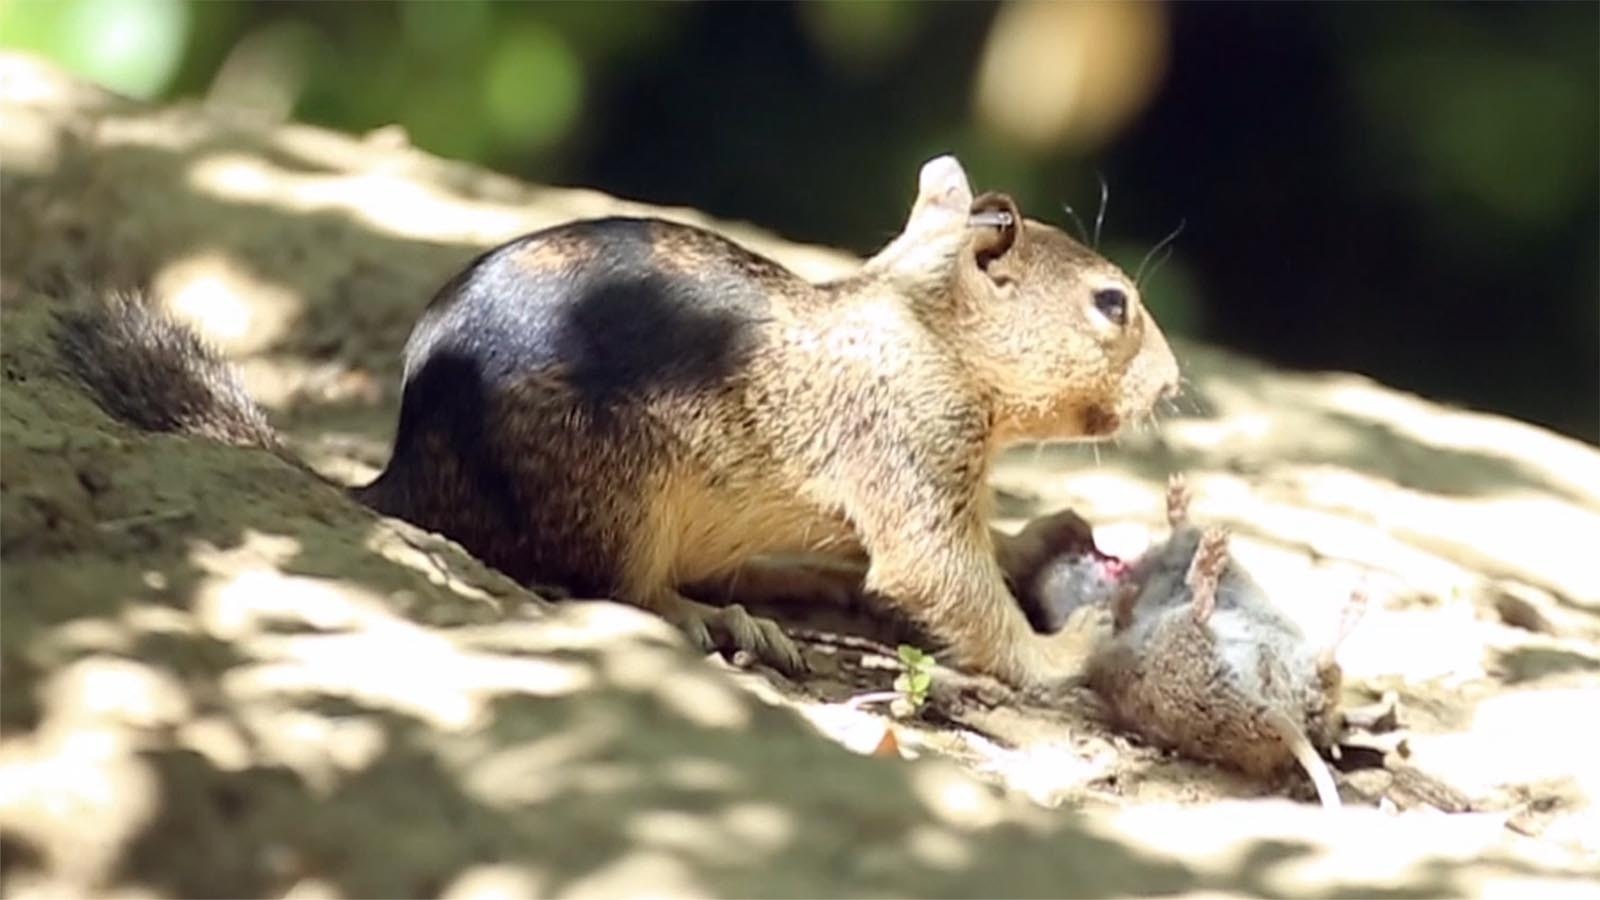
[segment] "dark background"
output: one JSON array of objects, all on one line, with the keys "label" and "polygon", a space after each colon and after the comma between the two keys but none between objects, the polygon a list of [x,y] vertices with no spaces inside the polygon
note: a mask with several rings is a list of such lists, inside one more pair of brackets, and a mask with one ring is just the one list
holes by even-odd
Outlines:
[{"label": "dark background", "polygon": [[[1144,285],[1165,326],[1292,367],[1350,369],[1439,399],[1530,419],[1595,442],[1600,436],[1600,5],[1592,3],[1460,4],[1060,4],[1057,10],[970,3],[658,4],[582,3],[183,3],[178,0],[67,0],[0,6],[0,41],[40,50],[125,92],[155,98],[192,97],[357,132],[399,122],[418,146],[542,182],[583,186],[754,222],[790,237],[871,252],[899,227],[921,162],[945,150],[958,153],[979,189],[1008,189],[1031,215],[1067,225],[1066,202],[1093,225],[1102,174],[1111,191],[1102,248],[1133,271],[1148,248],[1185,221],[1170,260]],[[1052,131],[1049,115],[1004,116],[1029,108],[1078,110]]]}]

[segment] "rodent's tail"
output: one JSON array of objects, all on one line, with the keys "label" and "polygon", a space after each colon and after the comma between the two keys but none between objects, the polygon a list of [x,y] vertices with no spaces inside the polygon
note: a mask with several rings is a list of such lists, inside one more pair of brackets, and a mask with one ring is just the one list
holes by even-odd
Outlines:
[{"label": "rodent's tail", "polygon": [[1340,808],[1341,800],[1336,783],[1326,763],[1320,756],[1301,728],[1292,722],[1281,712],[1269,711],[1265,721],[1286,744],[1312,782],[1323,808]]},{"label": "rodent's tail", "polygon": [[238,371],[194,331],[157,308],[143,292],[86,292],[85,296],[70,297],[57,313],[56,343],[65,362],[108,413],[142,429],[198,435],[232,445],[267,449],[303,469],[305,465],[292,455],[243,386]]}]

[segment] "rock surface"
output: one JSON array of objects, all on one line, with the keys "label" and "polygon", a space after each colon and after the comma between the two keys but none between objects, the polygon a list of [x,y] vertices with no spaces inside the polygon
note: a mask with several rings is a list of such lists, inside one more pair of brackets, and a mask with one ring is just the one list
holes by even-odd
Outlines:
[{"label": "rock surface", "polygon": [[[48,338],[52,289],[63,283],[148,284],[242,363],[248,384],[302,454],[333,478],[356,483],[382,464],[397,402],[398,352],[418,308],[455,267],[502,238],[573,217],[642,211],[715,226],[813,278],[848,270],[855,260],[682,210],[652,210],[587,191],[531,186],[415,152],[388,130],[358,140],[311,128],[250,122],[193,104],[156,110],[112,97],[23,57],[0,57],[0,724],[0,876],[6,896],[820,895],[1073,896],[1580,895],[1600,876],[1600,769],[1592,760],[1600,689],[1600,452],[1521,423],[1442,407],[1350,375],[1280,373],[1202,346],[1178,345],[1193,390],[1185,411],[1113,447],[1022,450],[995,473],[1003,527],[1070,505],[1094,521],[1111,550],[1132,551],[1159,525],[1166,472],[1187,472],[1198,518],[1233,526],[1240,558],[1310,631],[1326,631],[1346,590],[1364,584],[1373,602],[1342,654],[1352,704],[1395,693],[1403,730],[1385,765],[1347,773],[1347,808],[1331,814],[1221,771],[1164,756],[1107,731],[1089,699],[1056,709],[973,703],[904,723],[840,700],[850,685],[790,682],[701,659],[657,619],[608,601],[550,603],[477,564],[451,543],[371,514],[267,454],[130,430],[107,418],[62,372]],[[903,754],[872,755],[891,731]],[[1093,621],[1060,639],[1092,640]]]}]

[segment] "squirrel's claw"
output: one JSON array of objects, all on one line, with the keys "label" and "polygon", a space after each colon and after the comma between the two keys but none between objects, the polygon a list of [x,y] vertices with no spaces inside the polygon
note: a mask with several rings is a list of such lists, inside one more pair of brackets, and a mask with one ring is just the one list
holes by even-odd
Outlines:
[{"label": "squirrel's claw", "polygon": [[767,618],[752,616],[739,603],[721,607],[713,607],[683,598],[676,598],[669,609],[657,611],[681,629],[693,645],[707,652],[718,651],[730,653],[742,650],[787,675],[798,675],[807,671],[808,667],[798,648],[776,623]]}]

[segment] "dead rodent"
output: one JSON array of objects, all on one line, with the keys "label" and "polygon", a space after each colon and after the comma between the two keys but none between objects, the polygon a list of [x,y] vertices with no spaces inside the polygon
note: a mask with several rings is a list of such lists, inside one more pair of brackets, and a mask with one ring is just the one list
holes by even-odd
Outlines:
[{"label": "dead rodent", "polygon": [[1010,542],[1008,547],[1015,560],[1011,568],[1018,575],[1009,585],[1026,618],[1037,632],[1049,635],[1059,633],[1079,610],[1106,605],[1122,583],[1128,568],[1127,563],[1098,549],[1091,525],[1070,509],[1030,521]]},{"label": "dead rodent", "polygon": [[[1177,387],[1177,364],[1126,274],[1050,225],[1024,219],[1006,195],[973,193],[957,160],[943,156],[923,166],[916,200],[903,233],[848,278],[816,285],[712,232],[659,220],[617,218],[569,223],[515,239],[480,256],[444,286],[424,311],[404,349],[404,387],[393,455],[382,475],[353,494],[374,509],[444,534],[520,582],[561,585],[575,595],[613,597],[659,613],[704,646],[745,650],[785,670],[803,666],[796,648],[772,622],[690,600],[686,588],[736,577],[743,565],[763,554],[810,552],[868,560],[864,585],[947,644],[954,664],[1024,685],[1049,679],[1048,652],[1006,590],[1020,563],[988,526],[985,481],[994,454],[1013,441],[1106,438]],[[67,314],[62,342],[75,369],[111,410],[145,427],[187,430],[285,453],[226,365],[182,328],[136,302]]]},{"label": "dead rodent", "polygon": [[[1090,659],[1089,684],[1104,698],[1116,724],[1189,756],[1230,766],[1257,777],[1277,776],[1298,763],[1310,777],[1324,806],[1338,806],[1337,786],[1317,751],[1334,743],[1343,728],[1338,703],[1342,673],[1333,656],[1338,642],[1317,649],[1267,598],[1252,577],[1230,557],[1225,530],[1197,527],[1187,521],[1187,494],[1180,478],[1168,485],[1168,516],[1173,534],[1126,567],[1112,564],[1105,579],[1112,589],[1094,598],[1111,604],[1112,635]],[[1081,595],[1048,594],[1056,609],[1048,615],[1064,622],[1067,608],[1084,601]],[[1361,606],[1355,601],[1345,612],[1344,631],[1353,624]],[[1105,564],[1091,559],[1075,565],[1092,570]],[[1083,582],[1055,587],[1082,590]]]}]

